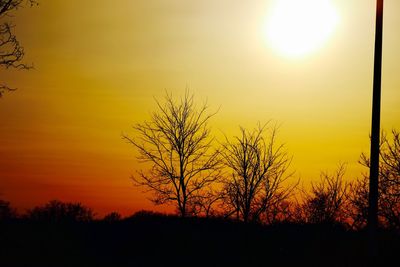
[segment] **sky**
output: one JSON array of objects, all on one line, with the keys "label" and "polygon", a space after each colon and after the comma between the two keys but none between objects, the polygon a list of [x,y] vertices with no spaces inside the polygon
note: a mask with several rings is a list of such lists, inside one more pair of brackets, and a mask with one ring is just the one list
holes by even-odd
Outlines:
[{"label": "sky", "polygon": [[[357,163],[361,152],[369,153],[369,137],[371,117],[375,0],[327,0],[336,13],[335,26],[321,43],[306,53],[294,56],[282,53],[268,37],[268,31],[278,0],[205,0],[199,1],[177,0],[92,0],[46,1],[42,0],[39,7],[19,9],[11,19],[16,26],[15,31],[26,52],[25,62],[34,64],[34,69],[27,71],[0,70],[0,81],[18,89],[0,98],[0,197],[9,201],[21,211],[52,199],[67,201],[79,201],[92,208],[100,215],[116,210],[126,215],[141,209],[171,211],[170,207],[154,207],[140,188],[135,188],[129,177],[142,167],[135,158],[136,150],[120,138],[122,134],[133,134],[131,125],[149,119],[150,113],[156,109],[154,98],[161,99],[166,90],[179,98],[188,87],[199,103],[207,101],[211,111],[219,110],[210,123],[216,136],[238,134],[239,126],[251,128],[271,120],[280,125],[278,137],[293,158],[291,167],[305,185],[318,180],[321,171],[333,172],[339,163],[347,163],[347,180],[355,179],[367,170]],[[398,73],[400,58],[400,1],[386,0],[385,4],[382,89],[382,128],[389,132],[392,128],[400,129],[400,77]],[[280,23],[288,22],[289,27],[295,23],[285,17]],[[294,16],[300,20],[305,17],[295,11]],[[305,26],[324,25],[316,21]],[[326,16],[314,10],[321,20]],[[288,40],[295,43],[302,40]]]}]

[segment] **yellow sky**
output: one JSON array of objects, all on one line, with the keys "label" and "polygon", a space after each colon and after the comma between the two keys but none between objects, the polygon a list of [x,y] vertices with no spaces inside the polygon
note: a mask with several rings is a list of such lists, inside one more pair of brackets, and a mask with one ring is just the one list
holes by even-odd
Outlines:
[{"label": "yellow sky", "polygon": [[[360,153],[369,151],[370,114],[372,91],[373,49],[375,0],[331,0],[339,15],[339,23],[326,45],[302,58],[285,58],[270,47],[265,38],[265,24],[274,1],[205,0],[201,1],[175,0],[92,0],[46,1],[42,0],[39,8],[19,10],[12,19],[17,26],[15,30],[26,51],[25,61],[34,63],[35,71],[0,71],[1,80],[20,89],[0,99],[0,187],[1,197],[9,200],[22,209],[56,198],[83,202],[101,213],[116,210],[127,213],[143,208],[149,209],[154,207],[132,184],[128,177],[137,169],[134,150],[121,139],[121,133],[130,133],[131,124],[143,121],[155,107],[153,97],[162,98],[165,88],[175,95],[182,94],[187,86],[200,102],[206,98],[212,109],[221,109],[211,123],[217,136],[222,131],[228,135],[236,133],[238,126],[253,127],[258,123],[273,119],[281,125],[279,136],[293,158],[292,166],[305,183],[318,178],[320,171],[333,170],[339,162],[348,162],[348,177],[357,177],[362,169],[357,163]],[[400,129],[400,78],[398,65],[400,60],[400,1],[386,0],[385,4],[382,102],[382,127],[387,130]]]}]

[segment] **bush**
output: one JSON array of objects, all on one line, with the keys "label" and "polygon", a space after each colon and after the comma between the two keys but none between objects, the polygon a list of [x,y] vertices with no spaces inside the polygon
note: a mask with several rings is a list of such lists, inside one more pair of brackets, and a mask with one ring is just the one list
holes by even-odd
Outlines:
[{"label": "bush", "polygon": [[43,206],[39,206],[27,211],[27,215],[28,219],[35,221],[60,222],[85,222],[92,221],[94,216],[93,211],[89,208],[84,206],[80,203],[66,203],[56,200],[52,200]]},{"label": "bush", "polygon": [[110,222],[120,221],[122,217],[118,212],[112,212],[104,216],[103,221]]},{"label": "bush", "polygon": [[0,221],[5,221],[15,219],[17,216],[16,210],[15,209],[11,207],[10,202],[5,201],[0,199]]}]

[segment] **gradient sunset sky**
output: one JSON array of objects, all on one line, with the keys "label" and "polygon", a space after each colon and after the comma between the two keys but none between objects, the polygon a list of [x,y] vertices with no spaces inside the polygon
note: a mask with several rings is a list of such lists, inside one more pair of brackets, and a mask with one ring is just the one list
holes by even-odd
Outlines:
[{"label": "gradient sunset sky", "polygon": [[[90,0],[80,1],[42,0],[39,7],[19,9],[11,19],[16,25],[15,31],[26,52],[25,63],[34,63],[35,69],[28,71],[0,70],[0,81],[19,89],[0,98],[0,198],[6,199],[21,210],[55,199],[66,201],[79,201],[93,208],[100,214],[116,210],[126,214],[142,209],[166,210],[162,207],[154,207],[128,177],[139,168],[133,148],[121,139],[121,134],[132,134],[131,125],[146,120],[156,107],[153,97],[161,99],[166,90],[179,97],[188,87],[200,103],[207,99],[211,111],[219,109],[211,124],[214,133],[232,135],[238,133],[238,125],[253,128],[259,122],[276,121],[280,126],[278,137],[293,157],[292,168],[305,184],[318,179],[321,171],[333,171],[340,162],[347,162],[347,177],[354,180],[364,170],[357,162],[361,152],[369,152],[369,139],[371,110],[375,5],[375,0],[330,0],[337,13],[337,25],[324,44],[305,55],[292,57],[283,54],[275,49],[266,36],[267,24],[277,0],[240,1],[236,0],[205,0],[199,1],[177,0]],[[400,128],[400,0],[386,0],[385,5],[382,98],[382,128],[388,131]]]}]

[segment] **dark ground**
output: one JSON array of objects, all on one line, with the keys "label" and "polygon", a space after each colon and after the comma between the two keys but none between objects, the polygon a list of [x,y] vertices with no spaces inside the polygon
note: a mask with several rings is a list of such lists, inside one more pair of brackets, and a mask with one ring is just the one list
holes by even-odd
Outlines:
[{"label": "dark ground", "polygon": [[[245,266],[368,266],[366,233],[347,231],[340,227],[317,225],[303,225],[285,224],[265,227],[220,220],[150,216],[115,222],[98,222],[58,224],[20,221],[0,223],[0,267],[27,266],[50,267],[77,266]],[[400,235],[383,231],[379,236],[379,266],[396,266],[393,261],[397,262],[400,255]]]}]

